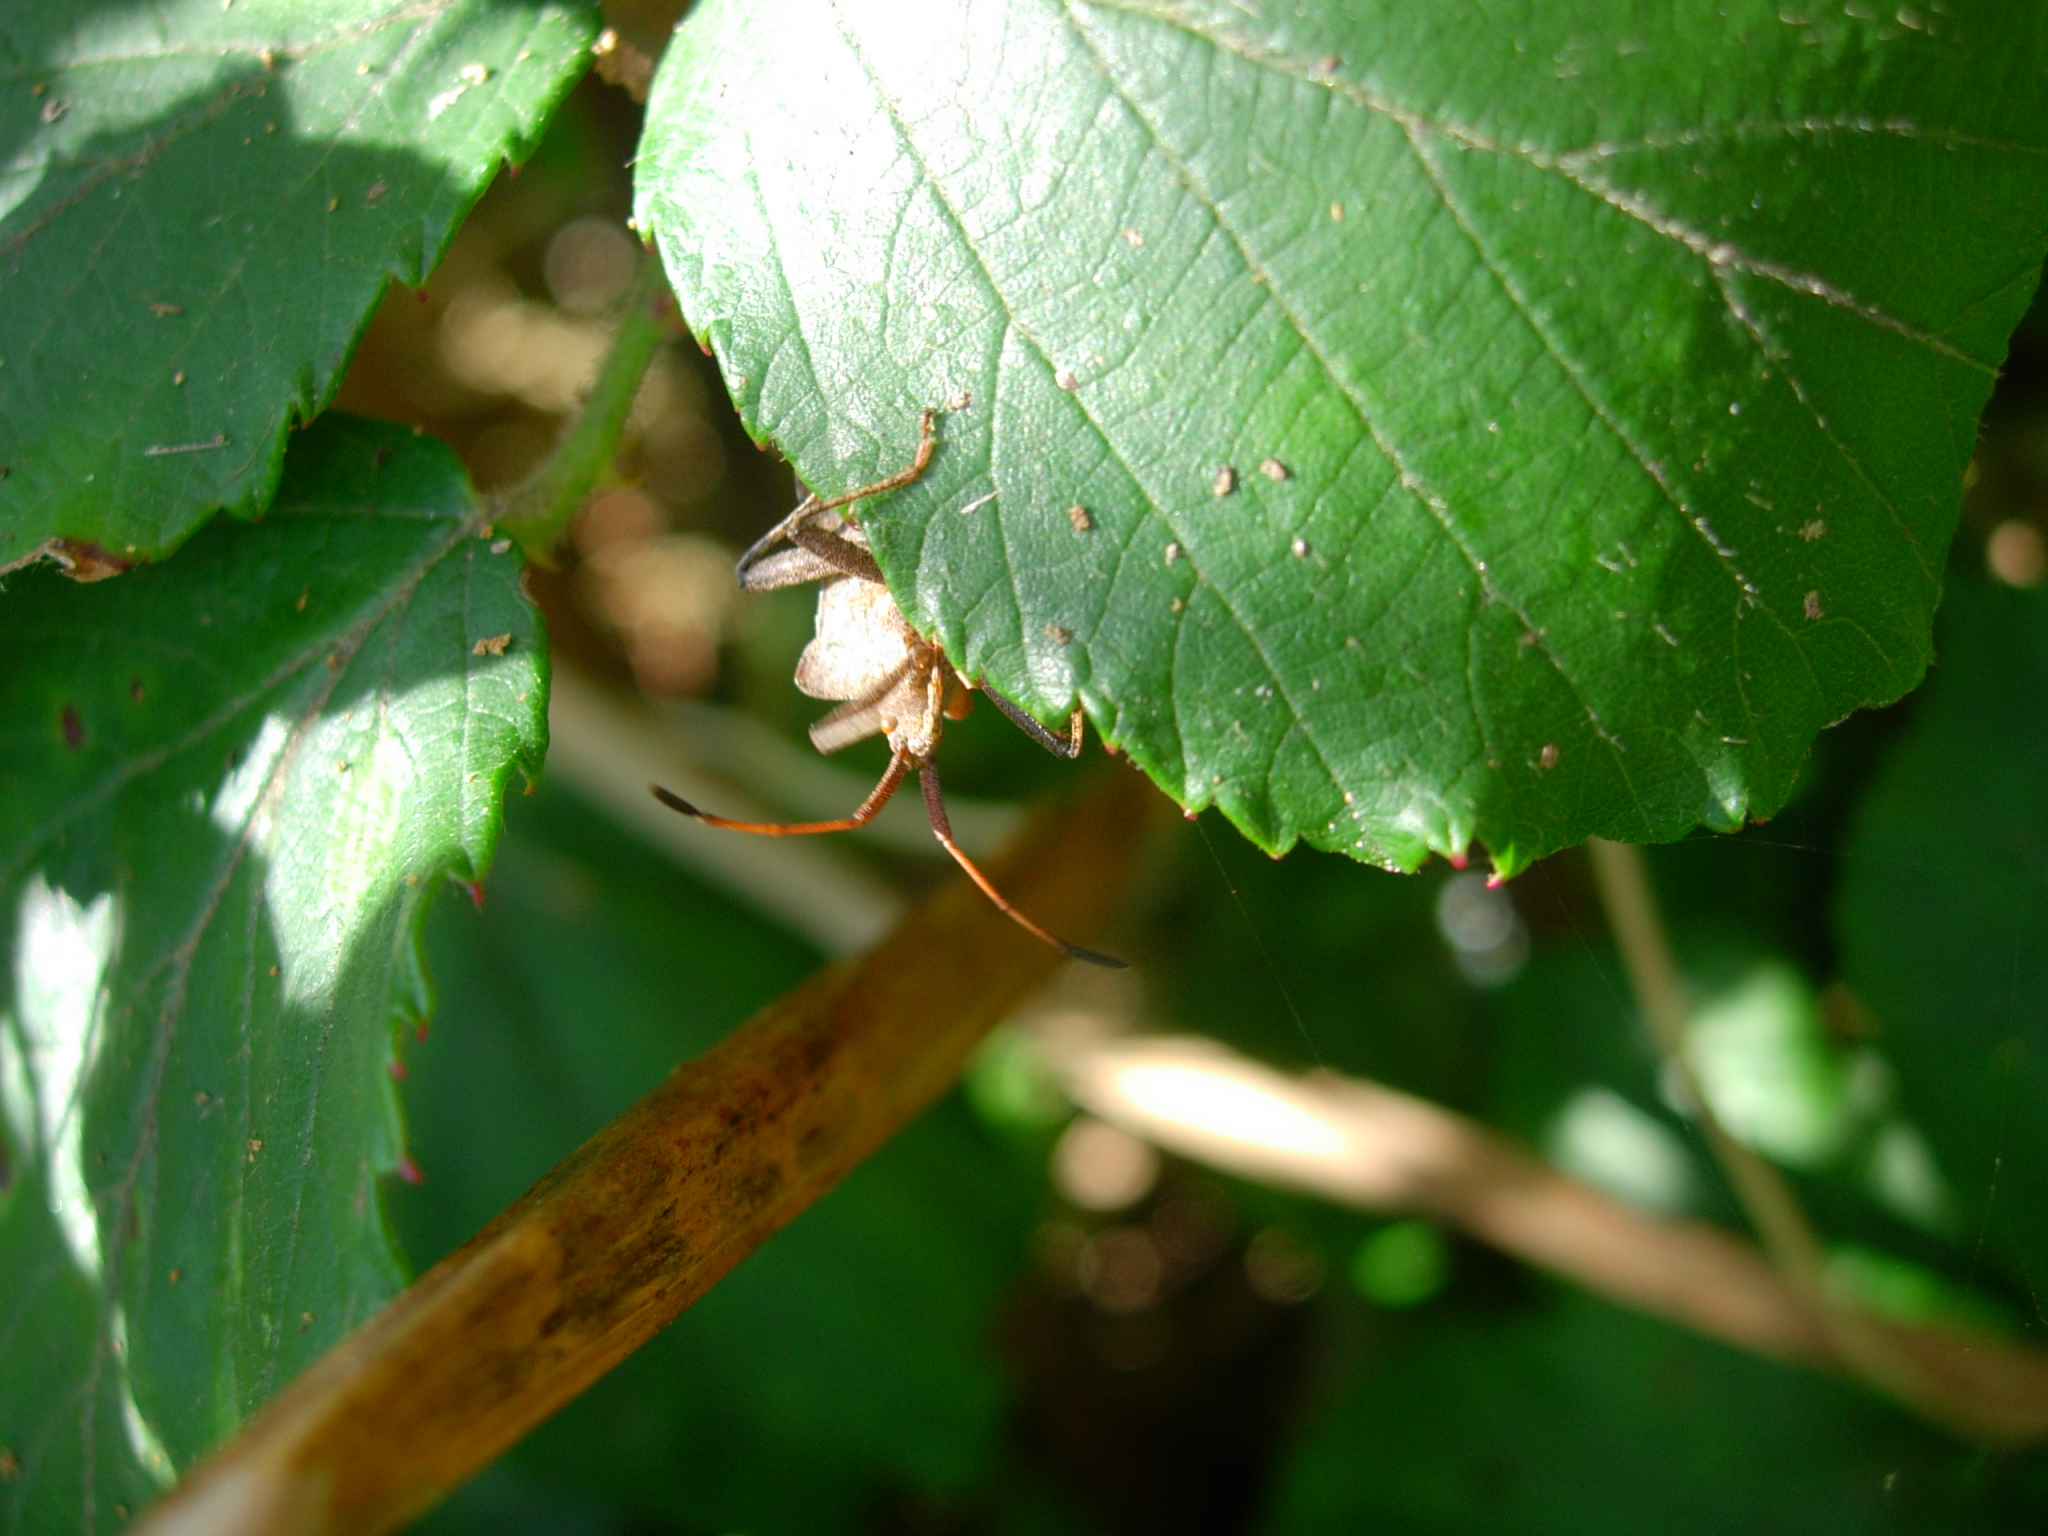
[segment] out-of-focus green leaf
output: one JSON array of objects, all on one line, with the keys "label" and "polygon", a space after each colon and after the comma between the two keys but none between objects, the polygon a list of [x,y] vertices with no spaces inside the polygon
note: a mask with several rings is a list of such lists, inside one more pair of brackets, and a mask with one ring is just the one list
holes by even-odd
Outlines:
[{"label": "out-of-focus green leaf", "polygon": [[2036,1291],[2048,1268],[2048,597],[1956,581],[1943,615],[1943,663],[1857,815],[1836,912],[1845,977],[1877,1020],[1883,1050],[1897,1065],[1904,1104],[1930,1142],[1956,1205],[1957,1233],[2000,1259],[2008,1277]]},{"label": "out-of-focus green leaf", "polygon": [[1770,812],[1784,801],[1818,728],[1917,682],[1976,417],[2039,271],[2048,198],[2048,11],[1993,5],[1902,11],[1745,0],[1725,5],[1307,2],[1263,8],[1212,0],[809,0],[773,7],[717,0],[696,7],[662,62],[637,197],[692,326],[714,346],[751,431],[776,439],[808,483],[838,491],[909,462],[920,411],[959,399],[927,476],[864,515],[880,562],[902,607],[960,663],[1055,718],[1074,699],[1185,805],[1217,804],[1262,846],[1309,842],[1401,868],[1478,841],[1507,870],[1592,832],[1649,841]]},{"label": "out-of-focus green leaf", "polygon": [[1364,1361],[1285,1465],[1267,1530],[1275,1536],[1386,1530],[1442,1536],[1636,1536],[1651,1531],[1681,1536],[1731,1536],[1792,1530],[1817,1536],[1950,1531],[1981,1536],[2038,1529],[2043,1507],[2038,1464],[1985,1475],[1974,1454],[1955,1447],[1845,1384],[1749,1357],[1573,1293],[1516,1316],[1488,1318],[1439,1310],[1396,1329],[1385,1348]]},{"label": "out-of-focus green leaf", "polygon": [[[955,1099],[913,1125],[650,1343],[510,1454],[500,1476],[690,1530],[815,1533],[864,1529],[884,1499],[957,1496],[986,1474],[999,1444],[1005,1389],[984,1337],[995,1301],[1021,1268],[1034,1195]],[[516,811],[485,911],[447,899],[427,927],[441,1007],[431,1039],[410,1051],[406,1094],[425,1182],[394,1199],[395,1223],[423,1264],[467,1237],[585,1137],[817,962],[804,945],[689,879],[558,791],[546,790]],[[494,1530],[494,1503],[460,1499],[429,1525],[439,1531]]]},{"label": "out-of-focus green leaf", "polygon": [[16,576],[0,605],[0,759],[8,768],[0,806],[0,1095],[9,1181],[0,1188],[0,1439],[13,1474],[0,1482],[0,1529],[108,1532],[396,1288],[401,1268],[385,1231],[377,1182],[403,1155],[388,1067],[393,1026],[426,1013],[414,918],[443,873],[478,879],[496,843],[501,791],[515,764],[537,773],[545,732],[545,667],[537,617],[519,591],[520,556],[478,537],[472,495],[452,454],[393,427],[329,419],[296,440],[277,502],[262,525],[209,528],[174,563],[88,587],[41,568]]},{"label": "out-of-focus green leaf", "polygon": [[176,0],[144,6],[105,0],[37,1],[0,11],[0,293],[0,570],[30,558],[51,539],[93,545],[117,561],[160,558],[220,506],[249,517],[270,499],[291,418],[308,419],[326,399],[390,276],[418,285],[503,158],[523,156],[586,60],[594,12],[569,0]]}]

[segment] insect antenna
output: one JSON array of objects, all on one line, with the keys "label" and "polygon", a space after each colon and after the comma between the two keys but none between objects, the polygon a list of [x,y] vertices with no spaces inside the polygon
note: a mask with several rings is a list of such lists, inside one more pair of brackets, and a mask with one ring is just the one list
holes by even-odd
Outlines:
[{"label": "insect antenna", "polygon": [[998,909],[1031,934],[1070,958],[1111,969],[1127,969],[1126,961],[1062,941],[1042,928],[1010,903],[958,845],[953,840],[934,765],[926,762],[919,765],[920,781],[929,818],[936,838],[970,878]]},{"label": "insect antenna", "polygon": [[888,768],[860,807],[849,816],[831,820],[804,822],[754,822],[731,819],[703,811],[662,786],[651,786],[654,796],[669,808],[711,826],[752,834],[770,836],[813,835],[858,829],[873,819],[888,802],[901,784],[910,766],[909,754],[900,751],[893,756]]}]

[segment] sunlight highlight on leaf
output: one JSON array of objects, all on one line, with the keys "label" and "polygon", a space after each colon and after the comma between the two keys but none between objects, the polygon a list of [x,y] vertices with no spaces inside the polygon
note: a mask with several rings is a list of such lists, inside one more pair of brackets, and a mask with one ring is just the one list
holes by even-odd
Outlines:
[{"label": "sunlight highlight on leaf", "polygon": [[97,1284],[104,1266],[96,1214],[83,1171],[84,1088],[104,1039],[100,1026],[105,1004],[102,982],[117,944],[119,927],[111,893],[102,894],[84,907],[61,889],[53,890],[38,872],[22,888],[16,922],[15,1026],[0,1036],[0,1044],[19,1053],[18,1061],[0,1066],[0,1079],[26,1084],[29,1103],[9,1108],[17,1145],[32,1150],[45,1169],[51,1211],[78,1270]]}]

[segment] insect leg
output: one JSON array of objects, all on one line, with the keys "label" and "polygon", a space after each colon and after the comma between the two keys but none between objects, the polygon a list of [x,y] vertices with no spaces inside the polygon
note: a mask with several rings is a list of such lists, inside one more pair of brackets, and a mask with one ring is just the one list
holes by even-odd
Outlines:
[{"label": "insect leg", "polygon": [[852,830],[866,825],[888,802],[902,782],[911,763],[907,753],[899,752],[892,759],[888,768],[861,806],[851,816],[825,821],[803,822],[750,822],[731,819],[704,812],[662,786],[652,786],[652,792],[664,805],[708,825],[743,832],[769,836],[810,835]]},{"label": "insect leg", "polygon": [[750,567],[772,546],[790,537],[794,529],[806,518],[819,509],[816,495],[807,495],[792,512],[760,537],[744,552],[736,563],[736,573],[744,586]]},{"label": "insect leg", "polygon": [[836,573],[884,584],[884,579],[878,564],[869,550],[840,535],[799,525],[792,528],[789,536],[792,543],[824,563]]},{"label": "insect leg", "polygon": [[922,413],[919,424],[920,440],[913,462],[904,469],[875,482],[835,496],[817,501],[812,511],[829,510],[908,485],[918,479],[928,465],[936,446],[935,421],[938,412],[928,409]]},{"label": "insect leg", "polygon": [[1011,700],[984,681],[978,687],[1006,716],[1037,744],[1057,756],[1067,759],[1078,758],[1082,747],[1083,713],[1078,707],[1070,718],[1068,733],[1064,738],[1055,734]]},{"label": "insect leg", "polygon": [[1111,969],[1126,969],[1128,962],[1071,944],[1057,938],[1028,918],[1002,895],[952,838],[934,766],[928,762],[919,765],[920,780],[929,818],[938,841],[997,908],[1032,935],[1071,958]]}]

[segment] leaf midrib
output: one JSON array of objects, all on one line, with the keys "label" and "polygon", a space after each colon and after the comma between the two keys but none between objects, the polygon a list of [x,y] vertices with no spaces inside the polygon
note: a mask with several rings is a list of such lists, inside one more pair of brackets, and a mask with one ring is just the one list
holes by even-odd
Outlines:
[{"label": "leaf midrib", "polygon": [[[1484,561],[1460,537],[1448,508],[1390,442],[1271,283],[1266,290],[1301,347],[1313,358],[1338,398],[1343,399],[1404,490],[1463,559],[1476,580],[1475,598],[1499,602],[1536,638],[1538,648],[1581,705],[1595,738],[1607,746],[1633,805],[1647,826],[1649,817],[1614,738],[1607,732],[1586,692],[1557,655],[1543,629],[1490,583]],[[844,43],[857,60],[898,137],[977,268],[986,291],[1001,308],[1010,327],[1029,344],[1048,379],[1054,370],[1042,346],[1015,314],[1004,294],[854,35],[839,16],[837,0],[829,0]],[[1104,86],[1175,171],[1176,177],[1251,271],[1263,270],[1216,204],[1125,93],[1064,0],[1060,0],[1064,21],[1094,62]],[[1290,730],[1298,732],[1314,753],[1331,787],[1342,797],[1347,786],[1308,721],[1307,713],[1267,651],[1255,627],[1239,612],[1229,594],[1213,580],[1201,580],[1236,626],[1288,709]],[[1118,469],[1144,494],[1144,482],[1076,392],[1075,406]],[[1198,579],[1202,574],[1171,511],[1146,493],[1150,512],[1174,534]],[[1494,740],[1468,667],[1466,675],[1468,703],[1476,736],[1484,743]],[[1174,654],[1194,608],[1190,602],[1177,614]],[[1174,729],[1183,766],[1188,760],[1187,740],[1175,708]],[[1209,804],[1208,785],[1187,784],[1193,806]],[[1274,739],[1268,770],[1286,745],[1286,731]],[[1021,634],[1023,605],[1012,568],[1012,588]],[[1118,556],[1120,566],[1141,532],[1135,529]],[[1284,850],[1295,839],[1283,825],[1279,846]],[[1189,29],[1198,40],[1212,41]]]}]

